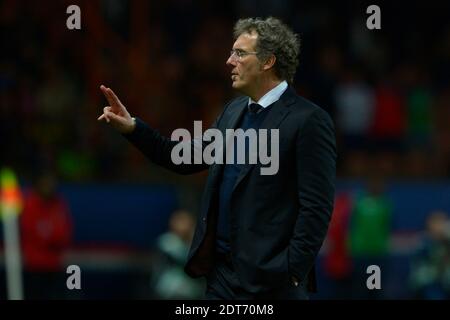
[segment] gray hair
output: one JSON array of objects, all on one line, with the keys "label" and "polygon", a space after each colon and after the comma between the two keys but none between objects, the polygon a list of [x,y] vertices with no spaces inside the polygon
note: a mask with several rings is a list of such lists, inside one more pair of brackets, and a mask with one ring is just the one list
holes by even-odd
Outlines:
[{"label": "gray hair", "polygon": [[256,46],[257,56],[260,60],[264,60],[268,58],[273,54],[276,58],[274,67],[276,75],[281,79],[292,83],[298,64],[298,57],[300,49],[300,39],[290,28],[277,18],[269,17],[264,20],[260,18],[251,18],[241,19],[237,21],[234,27],[234,38],[237,39],[241,34],[256,32],[258,36]]}]

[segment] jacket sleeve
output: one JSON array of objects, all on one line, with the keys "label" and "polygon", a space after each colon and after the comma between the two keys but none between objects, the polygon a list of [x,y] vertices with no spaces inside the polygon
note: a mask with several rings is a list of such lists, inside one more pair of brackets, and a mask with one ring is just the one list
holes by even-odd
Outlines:
[{"label": "jacket sleeve", "polygon": [[327,113],[321,109],[316,109],[307,119],[297,138],[296,147],[297,193],[299,204],[299,211],[293,235],[290,241],[288,253],[289,261],[289,273],[300,280],[304,280],[313,265],[319,251],[325,238],[333,209],[335,187],[336,165],[336,142],[333,122]]},{"label": "jacket sleeve", "polygon": [[[136,126],[132,133],[122,135],[126,138],[126,139],[145,155],[148,159],[156,164],[176,173],[185,175],[197,173],[206,169],[210,166],[202,160],[202,164],[194,164],[194,152],[203,152],[203,150],[210,142],[205,141],[202,139],[193,139],[190,141],[191,149],[191,162],[189,163],[174,164],[171,157],[172,150],[180,141],[173,141],[169,138],[162,135],[156,130],[152,128],[140,119],[136,117]],[[217,128],[219,122],[223,114],[223,112],[215,121],[210,128]]]}]

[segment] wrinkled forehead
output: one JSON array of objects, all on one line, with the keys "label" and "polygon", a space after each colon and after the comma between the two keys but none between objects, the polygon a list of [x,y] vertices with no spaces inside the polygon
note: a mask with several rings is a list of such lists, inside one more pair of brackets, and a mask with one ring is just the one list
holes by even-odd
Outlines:
[{"label": "wrinkled forehead", "polygon": [[258,35],[257,33],[253,31],[254,32],[248,33],[242,33],[236,40],[233,45],[233,49],[241,49],[247,51],[254,51],[256,46]]}]

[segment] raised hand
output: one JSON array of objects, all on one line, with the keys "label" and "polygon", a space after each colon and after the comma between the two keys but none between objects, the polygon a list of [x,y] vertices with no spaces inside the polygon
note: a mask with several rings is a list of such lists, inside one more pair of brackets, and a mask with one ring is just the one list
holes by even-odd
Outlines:
[{"label": "raised hand", "polygon": [[101,85],[100,88],[103,93],[108,101],[110,105],[103,108],[103,115],[99,116],[98,121],[105,121],[117,130],[122,133],[129,133],[133,131],[135,127],[135,123],[133,119],[125,107],[116,95],[111,89]]}]

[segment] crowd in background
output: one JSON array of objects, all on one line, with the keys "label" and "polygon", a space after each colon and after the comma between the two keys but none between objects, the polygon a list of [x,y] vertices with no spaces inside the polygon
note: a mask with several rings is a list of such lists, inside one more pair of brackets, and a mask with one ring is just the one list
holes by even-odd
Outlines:
[{"label": "crowd in background", "polygon": [[3,42],[1,54],[0,95],[0,122],[1,138],[2,162],[13,163],[26,179],[39,166],[52,166],[64,181],[111,181],[155,178],[149,172],[144,158],[95,120],[106,103],[99,90],[100,83],[113,88],[133,115],[139,116],[168,136],[176,128],[193,129],[193,120],[202,120],[205,127],[211,124],[226,102],[236,94],[231,90],[230,71],[225,64],[232,44],[232,27],[236,18],[247,14],[278,15],[298,32],[302,41],[300,65],[293,85],[299,93],[325,109],[332,115],[337,128],[339,153],[338,171],[339,177],[358,177],[366,174],[374,168],[389,177],[442,178],[450,176],[450,26],[439,19],[440,7],[421,8],[413,4],[400,9],[405,18],[401,23],[396,20],[399,8],[392,4],[382,7],[382,30],[368,30],[365,25],[367,16],[364,5],[352,6],[351,1],[337,4],[315,5],[292,1],[265,1],[264,6],[255,6],[252,0],[229,2],[193,1],[80,1],[82,28],[76,31],[66,29],[65,1],[52,3],[2,1],[0,23]]},{"label": "crowd in background", "polygon": [[[96,121],[106,103],[99,89],[101,83],[111,87],[133,115],[141,118],[168,136],[176,128],[193,129],[193,120],[202,120],[205,130],[220,113],[225,103],[237,94],[231,90],[230,70],[225,64],[233,42],[232,33],[233,24],[238,17],[274,15],[281,18],[301,36],[300,65],[293,84],[298,93],[328,111],[336,124],[339,178],[369,178],[368,193],[359,195],[338,193],[327,246],[334,246],[333,256],[325,256],[324,266],[330,280],[336,283],[335,295],[361,292],[349,286],[349,273],[361,275],[365,270],[352,270],[353,261],[374,261],[382,266],[388,253],[389,219],[393,213],[388,200],[381,195],[375,176],[391,179],[439,180],[450,178],[450,21],[445,18],[449,8],[441,4],[424,7],[414,4],[393,3],[382,6],[382,30],[367,30],[365,6],[348,1],[326,4],[289,0],[193,1],[189,0],[147,1],[106,0],[102,1],[76,1],[81,9],[81,30],[67,30],[66,25],[68,1],[48,2],[3,0],[0,4],[0,32],[2,40],[0,55],[0,164],[13,167],[22,181],[31,183],[42,170],[54,171],[59,182],[168,182],[164,169],[150,170],[147,160],[115,133]],[[447,298],[450,286],[448,236],[435,225],[445,225],[444,213],[431,216],[421,253],[412,261],[411,286],[418,298]],[[154,287],[154,294],[164,298],[173,293],[199,295],[197,284],[192,285],[181,275],[180,266],[187,247],[186,230],[180,227],[179,220],[190,226],[190,219],[184,212],[176,212],[168,233],[160,237],[155,245],[159,255],[158,272],[162,277],[149,280]],[[200,175],[189,179],[190,186],[205,177]],[[67,246],[68,238],[61,237],[60,247]]]}]

